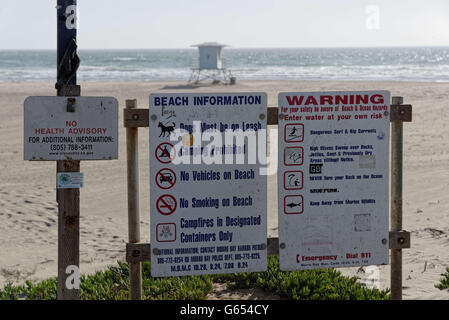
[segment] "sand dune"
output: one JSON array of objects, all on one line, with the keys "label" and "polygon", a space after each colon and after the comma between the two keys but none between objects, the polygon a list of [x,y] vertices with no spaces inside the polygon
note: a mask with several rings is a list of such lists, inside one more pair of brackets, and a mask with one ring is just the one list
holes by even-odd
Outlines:
[{"label": "sand dune", "polygon": [[[449,84],[436,83],[299,81],[241,81],[235,86],[188,87],[179,82],[111,83],[82,83],[82,95],[115,96],[119,101],[122,110],[126,99],[137,98],[140,107],[148,107],[149,94],[155,92],[184,92],[263,91],[268,92],[269,106],[277,106],[277,92],[284,91],[367,90],[390,90],[393,96],[404,96],[405,102],[413,105],[413,123],[405,123],[404,142],[404,228],[412,233],[412,248],[404,251],[404,299],[449,299],[449,292],[437,290],[434,286],[449,265],[449,146]],[[7,281],[37,280],[57,275],[57,212],[55,184],[56,163],[52,162],[23,162],[23,102],[28,95],[55,95],[54,83],[0,83],[0,285],[4,285]],[[85,176],[85,186],[81,192],[81,272],[86,273],[101,269],[119,259],[124,259],[125,243],[127,239],[127,216],[125,130],[122,124],[122,112],[120,111],[120,133],[119,160],[109,161],[82,162],[81,169]],[[140,129],[140,186],[141,230],[143,241],[149,241],[149,206],[148,129]],[[277,218],[276,177],[270,176],[268,185],[269,235],[277,235]],[[389,287],[389,266],[381,266],[381,288]],[[344,274],[366,277],[366,273],[357,268],[340,269]]]}]

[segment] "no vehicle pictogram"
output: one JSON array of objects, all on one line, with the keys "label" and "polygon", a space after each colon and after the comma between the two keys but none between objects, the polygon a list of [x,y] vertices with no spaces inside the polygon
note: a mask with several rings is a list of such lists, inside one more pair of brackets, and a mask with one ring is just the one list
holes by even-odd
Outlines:
[{"label": "no vehicle pictogram", "polygon": [[175,198],[172,196],[167,194],[159,197],[156,203],[156,207],[159,213],[166,216],[170,215],[175,211],[177,207],[177,203]]},{"label": "no vehicle pictogram", "polygon": [[171,188],[175,185],[176,181],[176,175],[173,170],[166,168],[164,168],[159,171],[156,175],[155,179],[157,184],[159,188],[164,189],[166,190]]}]

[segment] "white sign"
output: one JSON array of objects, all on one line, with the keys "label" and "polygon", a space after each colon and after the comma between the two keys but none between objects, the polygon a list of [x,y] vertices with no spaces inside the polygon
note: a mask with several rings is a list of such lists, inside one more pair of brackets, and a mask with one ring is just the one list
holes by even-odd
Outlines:
[{"label": "white sign", "polygon": [[24,107],[24,160],[105,160],[118,159],[118,103],[115,98],[107,97],[30,97],[25,100]]},{"label": "white sign", "polygon": [[351,267],[363,265],[387,264],[389,260],[389,219],[389,173],[390,93],[386,91],[369,91],[367,92],[340,92],[284,93],[279,94],[279,167],[278,176],[279,204],[278,209],[280,253],[280,266],[282,270],[288,270],[343,267]]},{"label": "white sign", "polygon": [[219,93],[199,94],[151,94],[150,99],[150,198],[152,255],[151,260],[151,272],[154,277],[265,271],[267,264],[267,201],[267,177],[259,172],[266,159],[266,126],[267,98],[265,93]]},{"label": "white sign", "polygon": [[78,189],[83,187],[83,183],[84,179],[83,173],[77,172],[65,172],[61,173],[57,173],[57,189]]}]

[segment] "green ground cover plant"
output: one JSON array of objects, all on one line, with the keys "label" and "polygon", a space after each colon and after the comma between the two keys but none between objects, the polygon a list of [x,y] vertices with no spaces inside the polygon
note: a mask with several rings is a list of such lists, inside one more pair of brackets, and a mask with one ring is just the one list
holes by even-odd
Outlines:
[{"label": "green ground cover plant", "polygon": [[445,274],[443,274],[443,278],[440,279],[440,283],[434,286],[437,288],[441,290],[444,290],[449,289],[449,268],[447,268]]},{"label": "green ground cover plant", "polygon": [[[143,263],[143,299],[152,300],[204,300],[213,290],[213,283],[226,283],[230,289],[244,289],[258,287],[267,292],[275,294],[285,299],[310,300],[382,300],[389,299],[389,290],[370,289],[357,282],[356,278],[345,277],[339,272],[334,269],[324,269],[305,271],[280,272],[277,257],[273,256],[268,258],[268,268],[267,272],[196,276],[161,278],[153,278],[150,274],[150,262]],[[125,300],[129,298],[129,269],[126,263],[118,262],[116,266],[111,266],[104,270],[91,275],[82,275],[80,281],[80,297],[84,300]],[[34,300],[53,300],[57,298],[57,278],[51,278],[44,281],[33,283],[27,280],[24,284],[16,285],[10,283],[0,290],[0,300],[17,300],[21,299]]]}]

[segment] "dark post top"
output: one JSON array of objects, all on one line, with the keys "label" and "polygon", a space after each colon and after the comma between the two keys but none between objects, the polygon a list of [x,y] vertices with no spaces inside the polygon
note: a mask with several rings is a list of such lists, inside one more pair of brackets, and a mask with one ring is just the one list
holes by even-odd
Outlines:
[{"label": "dark post top", "polygon": [[62,87],[66,85],[76,85],[76,73],[79,66],[80,60],[77,54],[77,46],[76,42],[77,38],[77,0],[57,0],[57,79],[56,88],[58,91],[58,97],[63,95]]}]

